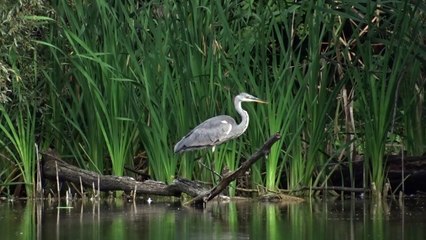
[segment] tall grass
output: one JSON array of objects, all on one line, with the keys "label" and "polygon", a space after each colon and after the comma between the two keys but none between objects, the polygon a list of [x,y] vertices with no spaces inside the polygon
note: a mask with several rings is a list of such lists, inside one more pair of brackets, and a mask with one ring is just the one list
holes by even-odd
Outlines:
[{"label": "tall grass", "polygon": [[[226,57],[220,58],[226,70],[227,68],[228,78],[237,85],[239,89],[244,89],[261,98],[265,98],[269,102],[268,106],[257,106],[246,104],[245,106],[249,111],[251,122],[246,134],[241,136],[243,149],[241,150],[243,155],[248,155],[274,132],[281,132],[284,137],[289,130],[287,122],[293,117],[291,107],[297,103],[293,95],[294,72],[290,70],[293,56],[286,46],[280,31],[282,19],[274,16],[273,11],[278,9],[268,9],[268,4],[260,3],[258,7],[246,5],[248,15],[240,15],[232,16],[232,11],[220,10],[222,14],[220,19],[225,31],[232,33],[224,35],[225,40]],[[281,153],[283,142],[281,141],[273,146],[266,162],[266,184],[268,189],[276,189],[284,166]],[[252,180],[254,185],[264,185],[265,179],[263,169],[263,164],[256,164],[252,171]],[[228,108],[232,111],[233,105],[229,100]],[[232,9],[237,6],[229,5],[225,7]],[[226,22],[230,18],[234,18],[234,21]],[[272,72],[270,67],[272,64]]]},{"label": "tall grass", "polygon": [[[423,125],[424,121],[423,105],[424,101],[424,92],[425,88],[424,81],[423,81],[417,77],[421,75],[421,63],[415,60],[414,63],[408,67],[408,71],[406,76],[403,81],[400,82],[400,90],[399,94],[401,95],[403,113],[402,117],[405,140],[403,144],[409,155],[421,155],[424,151],[426,143],[426,132]],[[398,124],[396,120],[394,124]]]},{"label": "tall grass", "polygon": [[[360,68],[350,71],[356,83],[357,92],[360,98],[359,104],[359,115],[364,119],[364,131],[365,153],[369,160],[366,167],[369,171],[371,179],[371,184],[374,184],[374,195],[380,198],[382,193],[386,175],[386,166],[384,157],[386,152],[386,145],[389,136],[394,129],[394,114],[399,91],[398,85],[409,72],[408,71],[416,70],[412,68],[407,70],[406,66],[416,62],[415,55],[413,51],[418,42],[407,40],[418,32],[412,32],[410,25],[412,24],[415,8],[407,2],[395,2],[392,9],[401,9],[402,13],[394,17],[381,16],[381,7],[373,3],[367,4],[367,9],[366,24],[370,30],[359,47],[359,60],[362,64]],[[393,22],[392,34],[387,40],[376,34],[383,28],[387,26],[391,22]],[[383,46],[383,50],[379,52],[370,47],[375,45]],[[361,37],[358,37],[357,41],[362,41]],[[419,24],[414,22],[415,25]]]},{"label": "tall grass", "polygon": [[9,114],[3,106],[0,106],[0,131],[6,138],[4,139],[0,138],[0,146],[5,149],[8,154],[14,162],[19,170],[25,185],[26,197],[33,197],[35,189],[35,165],[36,161],[35,144],[35,128],[36,124],[35,111],[30,109],[29,104],[24,104],[18,107],[19,112],[17,116]]},{"label": "tall grass", "polygon": [[[267,5],[266,9],[270,11],[259,10],[257,18],[262,22],[268,22],[268,25],[260,25],[255,31],[257,42],[253,44],[252,49],[246,48],[247,55],[239,55],[238,60],[244,64],[244,69],[249,69],[248,74],[252,74],[251,66],[255,66],[254,75],[250,76],[250,85],[254,87],[257,92],[265,93],[270,103],[266,112],[261,111],[255,115],[255,121],[262,121],[262,115],[267,116],[267,122],[263,121],[259,126],[262,129],[268,129],[268,133],[280,132],[284,136],[281,141],[273,146],[266,162],[266,180],[265,184],[268,189],[274,189],[278,188],[284,170],[287,170],[288,187],[292,188],[313,184],[314,170],[324,162],[324,156],[320,153],[325,151],[326,144],[325,137],[328,133],[327,125],[334,108],[334,101],[340,88],[338,83],[334,89],[329,88],[333,85],[330,68],[325,62],[321,54],[322,41],[324,41],[327,30],[332,29],[327,19],[327,13],[322,11],[321,7],[324,3],[316,1],[301,5],[282,5],[279,12],[276,8],[280,5]],[[299,18],[298,12],[305,12],[303,23]],[[287,164],[284,160],[288,160]]]},{"label": "tall grass", "polygon": [[[204,1],[193,1],[186,3],[175,4],[177,17],[171,19],[172,31],[172,35],[176,41],[171,46],[171,52],[173,57],[176,61],[176,76],[179,81],[174,84],[176,90],[181,92],[173,96],[171,104],[176,107],[175,115],[177,132],[179,134],[177,140],[198,124],[206,119],[219,114],[232,114],[234,108],[229,108],[229,106],[233,106],[232,101],[233,93],[229,93],[228,89],[234,87],[228,83],[223,71],[225,71],[220,64],[220,59],[224,57],[224,53],[223,48],[225,43],[218,32],[221,27],[218,25],[220,17],[223,13],[223,7],[218,2]],[[180,162],[180,171],[183,176],[191,176],[194,166],[192,159],[195,158],[194,154],[184,155]],[[221,156],[223,152],[219,148],[217,153],[210,155],[206,155],[206,163],[215,169],[220,172],[224,160]],[[193,177],[201,177],[206,181],[215,181],[215,177],[210,174],[203,174],[204,171],[199,171],[202,173]],[[187,31],[181,31],[181,29],[187,29]],[[227,28],[226,24],[221,26]]]},{"label": "tall grass", "polygon": [[[63,44],[69,47],[61,59],[69,61],[72,67],[70,76],[76,83],[66,86],[73,89],[72,95],[73,105],[64,104],[64,116],[72,127],[81,137],[83,145],[79,144],[74,146],[83,148],[84,154],[95,168],[99,171],[104,171],[104,163],[103,149],[107,150],[111,163],[112,173],[116,175],[123,175],[124,166],[133,154],[133,148],[137,130],[133,114],[132,102],[133,88],[132,80],[125,77],[126,72],[120,69],[126,68],[126,54],[122,53],[123,46],[118,45],[125,32],[121,22],[123,15],[117,12],[118,8],[113,8],[102,1],[98,1],[86,6],[83,2],[77,1],[71,6],[61,0],[56,7],[63,10],[61,22],[63,27],[59,32],[65,37]],[[90,12],[84,7],[89,7]],[[86,26],[86,22],[91,23]]]},{"label": "tall grass", "polygon": [[1,153],[0,156],[5,159],[2,160],[4,161],[0,161],[0,168],[2,169],[0,172],[0,193],[4,194],[7,198],[11,198],[12,196],[12,191],[11,187],[15,185],[22,184],[22,183],[23,182],[19,181],[20,176],[19,173],[19,169],[14,167],[13,160],[9,159],[4,155],[6,154]]},{"label": "tall grass", "polygon": [[[150,173],[158,179],[169,182],[175,177],[177,166],[177,162],[173,154],[171,140],[174,110],[171,104],[174,95],[172,93],[175,89],[175,84],[172,80],[174,75],[173,70],[170,65],[174,63],[170,55],[170,49],[171,33],[166,27],[170,22],[162,18],[157,22],[153,13],[155,9],[151,9],[144,12],[133,19],[129,19],[130,29],[128,35],[134,42],[130,41],[126,41],[126,49],[129,53],[129,67],[132,79],[135,79],[137,86],[135,98],[133,100],[137,108],[134,109],[141,140],[149,159]],[[167,3],[162,10],[168,11]],[[134,11],[139,11],[134,5]],[[125,12],[124,5],[123,12]]]},{"label": "tall grass", "polygon": [[[260,163],[253,170],[253,178],[257,184],[264,184],[269,189],[275,189],[279,186],[283,170],[287,171],[287,184],[291,188],[322,183],[327,172],[316,170],[327,161],[326,138],[331,132],[330,123],[336,107],[334,103],[343,82],[334,79],[333,75],[335,70],[324,57],[335,54],[331,40],[337,36],[329,35],[334,26],[331,20],[338,12],[329,10],[324,2],[313,1],[302,4],[282,4],[264,3],[236,5],[226,1],[222,2],[194,1],[182,3],[167,2],[161,5],[153,3],[145,5],[145,12],[139,5],[132,3],[108,6],[102,0],[93,5],[101,21],[91,25],[99,25],[101,35],[93,40],[103,42],[103,48],[92,45],[85,47],[83,43],[89,41],[74,34],[80,31],[77,23],[72,33],[66,35],[75,52],[83,50],[75,59],[86,61],[78,69],[86,79],[91,79],[94,73],[101,72],[87,87],[92,102],[99,102],[92,107],[97,113],[97,121],[111,156],[113,152],[110,140],[118,137],[107,129],[116,129],[110,120],[119,113],[110,113],[107,106],[114,106],[115,99],[107,100],[103,93],[111,93],[116,87],[109,89],[105,80],[99,81],[95,79],[130,79],[117,85],[115,81],[109,83],[113,86],[125,85],[123,92],[132,95],[131,100],[123,100],[133,107],[133,114],[121,116],[120,121],[126,126],[132,125],[132,120],[136,121],[140,138],[148,155],[151,173],[159,179],[170,181],[177,172],[191,178],[195,167],[192,160],[197,154],[184,154],[178,163],[170,150],[173,144],[190,129],[203,120],[216,114],[233,114],[232,96],[241,91],[247,91],[271,101],[267,107],[246,106],[252,116],[252,126],[239,144],[243,144],[242,153],[249,153],[252,146],[260,144],[270,133],[279,132],[285,137],[273,147],[265,166],[265,176]],[[225,145],[216,155],[210,155],[205,159],[219,172],[224,165],[224,159],[232,159],[236,149],[232,147],[228,155]],[[369,51],[369,44],[360,47],[361,56]],[[80,7],[76,7],[80,19],[86,18]],[[106,13],[112,13],[109,24],[105,26]],[[94,65],[93,70],[81,71],[90,64]],[[324,41],[328,41],[328,48],[323,49]],[[369,87],[362,91],[368,97]],[[364,105],[370,104],[370,100],[364,98]],[[100,102],[113,102],[104,107]],[[345,17],[353,17],[346,13],[340,12]],[[244,12],[240,12],[240,7],[246,8]],[[133,136],[131,129],[127,136]]]},{"label": "tall grass", "polygon": [[[44,148],[52,146],[65,156],[71,155],[81,167],[122,176],[125,164],[131,165],[135,152],[147,152],[150,174],[156,179],[169,182],[177,175],[215,182],[217,177],[197,166],[193,160],[201,156],[207,165],[219,172],[226,167],[232,170],[272,134],[278,131],[284,137],[273,146],[266,162],[258,162],[251,170],[252,187],[262,186],[270,190],[327,184],[330,172],[327,166],[344,146],[337,139],[344,134],[356,134],[357,140],[349,143],[366,142],[358,150],[368,157],[367,169],[379,192],[385,180],[386,168],[383,158],[388,151],[386,144],[392,141],[391,135],[399,135],[411,153],[421,154],[424,150],[424,136],[422,116],[424,84],[418,78],[422,73],[421,54],[423,50],[419,47],[422,16],[418,6],[406,1],[371,2],[355,1],[348,3],[320,1],[212,1],[135,1],[51,1],[56,11],[50,21],[51,26],[45,40],[37,42],[41,48],[47,48],[51,61],[43,71],[48,93],[44,99],[48,108],[41,124],[33,110],[13,113],[7,107],[3,108],[1,119],[2,132],[11,133],[0,137],[12,158],[26,171],[16,146],[22,144],[29,149],[35,136],[39,134]],[[232,98],[243,90],[268,101],[268,105],[243,104],[250,115],[250,125],[246,133],[238,139],[219,147],[213,155],[207,150],[175,155],[172,150],[174,144],[191,129],[204,120],[215,115],[228,114],[240,120],[234,109]],[[338,101],[344,83],[347,90],[356,94],[349,104],[354,105],[355,127],[363,132],[343,133],[337,129],[346,120]],[[354,155],[347,154],[349,163]],[[33,153],[23,153],[27,159]],[[1,179],[11,179],[3,174]]]}]

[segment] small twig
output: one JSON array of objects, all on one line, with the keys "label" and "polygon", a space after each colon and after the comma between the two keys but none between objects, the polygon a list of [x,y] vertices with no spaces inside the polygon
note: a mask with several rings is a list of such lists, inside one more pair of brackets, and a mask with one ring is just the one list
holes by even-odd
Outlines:
[{"label": "small twig", "polygon": [[383,199],[387,199],[389,191],[390,191],[391,187],[389,182],[386,182],[384,185],[383,191],[382,196],[383,194]]},{"label": "small twig", "polygon": [[71,204],[69,204],[72,199],[72,196],[71,189],[68,185],[68,190],[66,192],[65,200],[66,204],[64,205],[68,206]]},{"label": "small twig", "polygon": [[91,200],[95,200],[96,190],[95,186],[95,182],[92,182],[92,187],[93,191],[92,189],[92,195]]},{"label": "small twig", "polygon": [[40,163],[41,159],[39,153],[38,145],[35,143],[36,158],[37,164],[37,173],[36,182],[37,180],[36,188],[37,198],[40,198],[40,200],[43,196],[42,188],[41,177],[41,168]]},{"label": "small twig", "polygon": [[81,193],[81,197],[84,198],[84,191],[83,193],[84,190],[82,181],[81,176],[79,176],[80,186]]},{"label": "small twig", "polygon": [[402,191],[404,195],[405,192],[405,171],[404,154],[404,149],[402,145],[401,154],[401,175]]},{"label": "small twig", "polygon": [[346,187],[336,186],[330,186],[326,187],[303,187],[293,190],[279,190],[282,192],[286,193],[290,193],[304,191],[308,190],[325,191],[336,191],[355,192],[369,192],[370,190],[371,189],[359,188]]},{"label": "small twig", "polygon": [[[404,180],[403,178],[402,181],[399,185],[397,185],[393,193],[391,194],[395,195],[397,190],[401,187],[401,190],[402,188],[402,187],[407,179],[412,176],[410,175],[412,174],[408,174],[406,177],[404,173],[405,178],[404,176]],[[402,190],[400,192],[404,193],[404,191]]]},{"label": "small twig", "polygon": [[257,193],[260,191],[257,189],[253,189],[243,188],[237,187],[236,190],[241,192],[250,193]]},{"label": "small twig", "polygon": [[96,191],[95,184],[96,183],[92,182],[93,193],[92,194],[92,200],[95,200],[96,196]]},{"label": "small twig", "polygon": [[56,161],[55,163],[56,170],[56,174],[57,188],[58,200],[60,200],[60,188],[59,181],[58,166]]},{"label": "small twig", "polygon": [[97,180],[98,180],[97,184],[98,182],[98,186],[97,195],[96,193],[98,200],[100,197],[100,179],[99,174]]},{"label": "small twig", "polygon": [[393,134],[394,130],[394,129],[396,118],[397,109],[398,97],[399,92],[400,84],[403,78],[403,74],[399,77],[395,91],[394,102],[393,107],[392,120],[391,125],[390,134]]}]

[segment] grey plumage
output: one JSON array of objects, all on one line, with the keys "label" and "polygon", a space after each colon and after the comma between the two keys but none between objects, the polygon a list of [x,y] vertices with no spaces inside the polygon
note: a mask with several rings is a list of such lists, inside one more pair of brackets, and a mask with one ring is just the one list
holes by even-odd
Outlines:
[{"label": "grey plumage", "polygon": [[174,152],[176,153],[198,149],[212,147],[214,152],[214,147],[226,141],[237,137],[244,133],[248,126],[249,122],[249,115],[241,106],[241,102],[250,102],[267,103],[247,93],[241,93],[234,98],[234,104],[235,108],[240,115],[242,120],[240,124],[237,124],[235,120],[231,117],[226,115],[222,115],[210,118],[205,121],[193,129],[174,146]]}]

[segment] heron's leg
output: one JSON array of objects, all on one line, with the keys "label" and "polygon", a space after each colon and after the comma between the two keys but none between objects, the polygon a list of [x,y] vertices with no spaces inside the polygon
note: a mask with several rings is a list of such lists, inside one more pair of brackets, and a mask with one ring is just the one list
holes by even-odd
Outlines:
[{"label": "heron's leg", "polygon": [[211,172],[215,175],[219,177],[219,179],[222,179],[222,176],[211,168],[211,167],[208,166],[202,162],[202,158],[201,157],[197,159],[196,159],[201,166],[205,168]]}]

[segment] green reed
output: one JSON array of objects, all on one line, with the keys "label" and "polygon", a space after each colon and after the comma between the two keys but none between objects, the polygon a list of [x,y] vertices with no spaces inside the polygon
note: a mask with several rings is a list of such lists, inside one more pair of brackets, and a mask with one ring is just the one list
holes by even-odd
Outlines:
[{"label": "green reed", "polygon": [[[407,42],[409,37],[411,43],[406,45],[406,49],[410,50],[410,54],[407,57],[406,63],[411,62],[404,67],[404,79],[399,80],[398,86],[399,90],[399,97],[401,98],[402,112],[402,126],[404,130],[403,136],[404,141],[402,142],[409,155],[420,155],[424,153],[426,144],[426,130],[424,124],[424,117],[423,108],[424,102],[425,84],[421,77],[424,66],[421,56],[426,54],[425,50],[423,47],[422,40],[425,34],[424,26],[426,19],[421,17],[425,10],[419,2],[417,5],[411,6],[411,11],[408,7],[411,5],[407,5],[404,13],[410,17],[407,19],[399,19],[401,28],[407,28],[400,33],[399,41]],[[393,118],[392,129],[397,129],[398,120]],[[396,133],[400,134],[399,132],[395,130]]]},{"label": "green reed", "polygon": [[[256,16],[260,22],[268,22],[270,25],[258,25],[253,34],[257,39],[245,48],[241,48],[237,58],[249,76],[249,83],[257,92],[264,93],[269,103],[265,112],[261,109],[253,118],[260,128],[271,134],[278,132],[283,136],[282,140],[273,146],[266,162],[266,186],[269,190],[278,188],[283,171],[287,169],[288,183],[291,188],[301,185],[312,185],[313,173],[316,167],[323,162],[320,152],[325,148],[326,125],[333,110],[333,102],[339,90],[339,85],[334,89],[328,89],[331,84],[329,68],[322,60],[320,53],[321,46],[325,33],[330,26],[326,22],[328,15],[317,9],[324,3],[311,2],[304,5],[281,5],[265,6],[266,10],[260,8]],[[300,12],[307,14],[302,15],[306,21],[300,21]],[[260,179],[259,171],[255,168],[256,178]],[[300,41],[307,44],[307,49],[301,46]],[[263,138],[268,134],[262,133]],[[273,46],[269,48],[264,46]]]},{"label": "green reed", "polygon": [[[356,89],[360,97],[358,114],[364,119],[364,147],[368,160],[367,168],[370,174],[371,180],[371,184],[374,184],[373,194],[379,198],[381,197],[386,175],[386,167],[384,157],[386,153],[386,145],[389,141],[388,138],[394,129],[394,114],[399,91],[398,86],[407,73],[406,67],[416,61],[413,51],[418,42],[409,40],[406,37],[412,37],[411,27],[415,10],[407,1],[403,2],[394,2],[395,9],[401,9],[402,14],[398,14],[395,18],[389,18],[378,16],[377,10],[379,6],[372,3],[368,4],[367,19],[369,28],[371,29],[362,44],[359,45],[359,53],[362,64],[361,68],[352,69],[349,73],[357,84]],[[394,33],[387,39],[377,35],[382,25],[372,24],[372,18],[380,19],[385,25],[391,21],[395,21],[392,31]],[[375,44],[381,45],[386,48],[386,51],[376,52],[371,46]],[[413,67],[407,70],[412,71]]]},{"label": "green reed", "polygon": [[[135,117],[138,119],[137,126],[139,130],[140,138],[149,159],[150,172],[156,179],[169,182],[173,179],[176,173],[177,163],[173,156],[173,148],[170,143],[172,124],[171,118],[173,111],[170,105],[170,93],[174,88],[172,80],[173,76],[172,70],[169,65],[170,61],[168,56],[169,50],[168,40],[170,36],[168,31],[163,27],[167,24],[161,21],[157,23],[152,14],[151,10],[139,16],[131,22],[131,31],[128,35],[134,42],[132,47],[132,42],[126,41],[126,46],[128,53],[134,50],[134,54],[129,54],[129,68],[132,75],[131,78],[136,80],[136,93],[133,100]],[[140,34],[136,31],[139,26],[141,27]]]},{"label": "green reed", "polygon": [[[116,44],[124,39],[125,29],[121,25],[124,16],[111,6],[106,5],[104,1],[97,1],[86,7],[83,2],[76,1],[74,6],[70,6],[62,2],[57,3],[57,8],[63,9],[62,22],[61,34],[65,37],[63,45],[69,46],[72,52],[64,57],[72,67],[70,77],[75,78],[75,85],[67,86],[77,92],[72,93],[73,105],[65,104],[65,119],[81,137],[82,143],[74,145],[88,157],[94,167],[100,171],[104,169],[103,148],[107,151],[111,160],[112,173],[116,175],[123,175],[124,166],[133,154],[133,146],[137,132],[136,125],[132,114],[133,109],[131,104],[133,92],[133,80],[126,78],[126,54],[122,51],[124,47]],[[84,22],[91,23],[84,27]],[[85,115],[78,115],[82,111]],[[90,13],[86,11],[89,6]]]},{"label": "green reed", "polygon": [[[283,138],[273,146],[265,162],[260,161],[252,168],[250,177],[254,186],[263,186],[272,191],[286,185],[291,189],[326,184],[330,173],[327,166],[342,148],[339,127],[343,119],[339,99],[343,83],[348,91],[355,90],[355,98],[351,99],[355,116],[355,130],[364,129],[351,134],[366,142],[359,150],[368,156],[366,167],[379,191],[385,179],[386,168],[382,157],[387,153],[386,144],[392,142],[391,135],[398,135],[411,153],[421,153],[424,148],[424,135],[421,109],[424,104],[422,82],[418,80],[422,67],[420,60],[422,48],[418,48],[422,23],[417,6],[407,1],[390,1],[378,6],[377,2],[353,1],[350,5],[337,2],[315,1],[292,2],[282,1],[254,2],[212,1],[149,1],[142,4],[134,1],[52,1],[56,11],[53,18],[38,17],[49,22],[51,26],[44,41],[36,41],[43,48],[47,48],[52,62],[43,71],[48,91],[45,100],[49,109],[40,121],[33,111],[14,112],[3,110],[1,118],[2,132],[9,132],[11,137],[2,134],[0,138],[8,148],[7,152],[26,171],[16,146],[20,144],[29,149],[37,132],[41,136],[43,147],[52,146],[63,155],[72,155],[80,166],[104,173],[111,167],[113,174],[122,175],[125,164],[132,164],[131,158],[138,150],[147,152],[150,173],[156,179],[170,182],[175,175],[215,182],[216,178],[205,170],[200,171],[194,159],[202,157],[207,165],[220,172],[226,166],[233,170],[272,134],[279,132]],[[236,140],[218,147],[216,153],[210,154],[208,149],[177,155],[173,153],[173,145],[191,129],[209,117],[225,113],[239,119],[234,109],[232,98],[243,90],[268,101],[269,105],[243,104],[250,115],[250,125],[246,133]],[[383,47],[381,51],[374,50],[378,45]],[[396,15],[394,9],[403,9]],[[353,8],[361,13],[355,15]],[[379,25],[372,19],[379,19]]]},{"label": "green reed", "polygon": [[[231,114],[235,110],[227,108],[232,104],[232,95],[226,89],[227,86],[226,79],[223,75],[223,70],[219,60],[224,56],[221,34],[218,33],[218,26],[219,16],[223,10],[222,6],[208,1],[193,1],[186,3],[176,4],[176,10],[177,18],[172,18],[173,35],[178,40],[171,47],[172,56],[176,60],[176,76],[179,80],[175,86],[175,89],[181,91],[172,98],[176,108],[177,130],[180,136],[184,136],[189,130],[206,119],[218,114]],[[193,161],[194,155],[183,154],[180,163],[180,171],[183,176],[189,175],[194,167]],[[216,156],[205,154],[210,150],[206,149],[195,154],[207,156],[207,163],[217,170],[221,168],[223,159],[215,157],[212,159],[209,157]],[[215,180],[209,177],[205,181]],[[185,29],[188,31],[182,31],[179,29]],[[224,95],[230,97],[225,99]]]},{"label": "green reed", "polygon": [[[49,103],[51,107],[50,124],[50,131],[45,132],[52,138],[51,143],[60,154],[66,154],[70,153],[80,167],[103,173],[105,168],[105,147],[100,126],[97,121],[95,111],[95,100],[93,94],[92,86],[96,86],[96,79],[100,78],[99,71],[89,70],[96,68],[96,63],[87,59],[75,57],[73,60],[71,52],[74,47],[75,52],[80,52],[78,45],[74,45],[75,42],[88,42],[85,46],[88,51],[92,53],[95,49],[92,42],[87,34],[80,39],[77,37],[73,40],[74,32],[81,28],[82,22],[86,17],[82,9],[81,2],[76,2],[75,8],[63,2],[53,2],[58,16],[52,24],[49,35],[45,41],[39,41],[39,44],[49,48],[49,53],[52,59],[52,67],[51,71],[45,73],[49,88]],[[85,80],[86,75],[89,78]],[[69,36],[68,40],[65,36]]]},{"label": "green reed", "polygon": [[[208,163],[212,168],[215,172],[221,174],[223,177],[228,172],[234,171],[238,168],[242,155],[243,143],[239,140],[235,140],[235,141],[221,145],[217,149],[208,159]],[[235,196],[237,183],[235,181],[230,184],[228,188],[228,192],[229,196]],[[218,177],[211,173],[210,172],[211,180],[214,184],[220,181]]]},{"label": "green reed", "polygon": [[20,177],[19,173],[17,174],[19,170],[13,166],[13,160],[9,159],[2,153],[0,153],[0,156],[5,159],[2,160],[4,161],[0,161],[0,169],[2,169],[0,172],[0,193],[4,194],[7,198],[11,198],[12,197],[11,190],[11,186],[18,185],[16,184],[21,184],[18,179]]},{"label": "green reed", "polygon": [[36,160],[35,143],[35,127],[36,125],[35,110],[31,110],[29,104],[23,104],[18,107],[18,115],[10,115],[7,110],[2,106],[0,106],[0,132],[6,139],[0,138],[0,146],[5,149],[7,153],[14,162],[16,166],[19,170],[25,185],[26,197],[33,197],[35,186],[34,182],[36,173],[35,168]]},{"label": "green reed", "polygon": [[[218,8],[220,15],[219,21],[224,28],[225,35],[222,36],[223,41],[219,41],[224,49],[229,49],[226,52],[226,57],[221,58],[223,68],[228,72],[227,80],[235,84],[237,89],[244,90],[268,101],[275,96],[269,94],[268,90],[263,87],[271,82],[266,58],[267,58],[268,44],[267,39],[272,30],[270,25],[263,25],[262,22],[268,21],[270,11],[263,12],[266,6],[261,5],[257,10],[251,9],[248,16],[240,15],[234,16],[234,21],[228,21],[231,10],[226,11],[226,7],[232,9],[236,6],[224,4],[223,8]],[[250,115],[250,124],[246,134],[239,137],[243,140],[237,142],[242,148],[241,152],[243,156],[247,157],[269,137],[267,133],[263,130],[268,128],[264,123],[269,121],[268,115],[264,111],[270,107],[277,107],[272,101],[268,105],[244,104]],[[252,170],[252,179],[256,185],[263,183],[262,168],[263,164],[259,163]],[[228,105],[228,111],[233,112],[234,107],[231,100],[231,96],[229,96]],[[244,24],[251,16],[254,21],[249,25]],[[280,84],[277,84],[279,92],[283,89]],[[278,176],[277,172],[271,172],[271,175]],[[274,132],[279,132],[281,129],[275,129]],[[273,160],[279,159],[272,156]],[[235,90],[233,94],[238,94]]]},{"label": "green reed", "polygon": [[[56,35],[64,31],[56,26],[51,29],[50,37],[44,42],[39,42],[40,44],[50,48],[50,53],[54,62],[51,64],[54,66],[51,71],[45,73],[49,88],[49,101],[52,111],[50,117],[50,123],[47,128],[46,133],[48,139],[44,143],[54,145],[57,151],[63,153],[69,151],[80,167],[103,173],[105,169],[105,158],[104,160],[105,147],[102,141],[102,133],[94,112],[94,106],[95,100],[91,94],[90,81],[81,81],[78,85],[73,81],[62,81],[68,78],[74,79],[79,73],[67,72],[63,65],[67,62],[71,62],[64,52],[67,49],[61,49],[57,46],[67,45],[66,40],[57,38]],[[75,136],[70,140],[69,135]],[[90,79],[93,83],[95,77]],[[71,90],[69,91],[64,94],[65,90]]]},{"label": "green reed", "polygon": [[424,83],[417,77],[421,75],[421,64],[419,61],[415,61],[408,67],[408,71],[405,80],[400,82],[400,92],[402,103],[403,114],[402,118],[405,140],[402,144],[403,144],[409,155],[419,155],[423,154],[426,142],[426,132],[424,126],[424,115],[422,110],[422,106],[424,102],[424,92],[425,88]]}]

